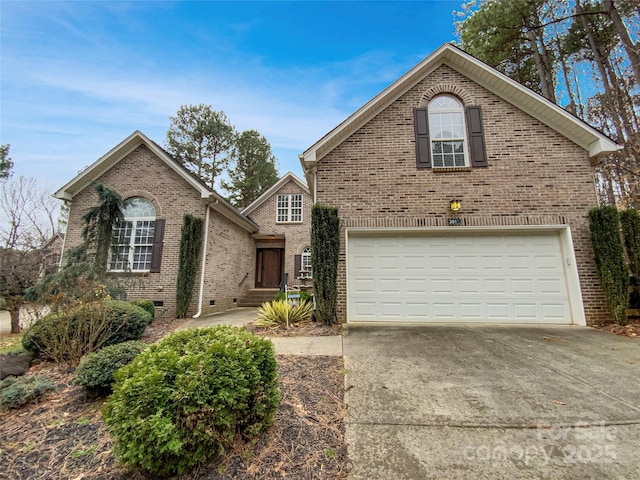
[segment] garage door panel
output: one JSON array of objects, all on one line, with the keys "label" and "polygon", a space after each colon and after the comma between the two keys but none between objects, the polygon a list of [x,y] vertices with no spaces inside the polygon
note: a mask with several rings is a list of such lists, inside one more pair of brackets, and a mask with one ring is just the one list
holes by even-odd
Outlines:
[{"label": "garage door panel", "polygon": [[539,310],[538,306],[534,303],[514,303],[514,319],[521,320],[535,320],[539,315]]},{"label": "garage door panel", "polygon": [[548,234],[486,234],[453,236],[429,235],[349,237],[347,268],[349,321],[498,321],[572,323],[564,261],[559,235]]}]

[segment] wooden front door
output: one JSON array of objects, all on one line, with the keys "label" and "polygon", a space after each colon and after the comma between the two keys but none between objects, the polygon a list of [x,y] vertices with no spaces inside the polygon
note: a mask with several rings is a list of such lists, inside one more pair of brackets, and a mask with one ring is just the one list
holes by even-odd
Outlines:
[{"label": "wooden front door", "polygon": [[278,248],[257,248],[256,283],[256,288],[274,288],[278,287],[282,278],[283,265],[284,255],[283,256],[284,249]]}]

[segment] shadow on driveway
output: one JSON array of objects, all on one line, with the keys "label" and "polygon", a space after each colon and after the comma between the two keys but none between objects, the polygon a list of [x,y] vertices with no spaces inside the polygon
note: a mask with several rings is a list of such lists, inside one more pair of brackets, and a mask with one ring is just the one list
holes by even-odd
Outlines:
[{"label": "shadow on driveway", "polygon": [[640,381],[640,341],[617,337],[583,327],[466,326],[431,325],[422,327],[347,327],[343,340],[346,374],[347,436],[354,479],[496,478],[640,478]]}]

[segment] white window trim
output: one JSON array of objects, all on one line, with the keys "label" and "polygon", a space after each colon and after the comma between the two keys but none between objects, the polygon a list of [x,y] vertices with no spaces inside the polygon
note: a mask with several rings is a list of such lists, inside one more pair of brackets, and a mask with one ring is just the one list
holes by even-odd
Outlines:
[{"label": "white window trim", "polygon": [[[300,265],[301,263],[300,275],[299,279],[312,279],[311,258],[311,247],[305,247],[302,251],[301,256],[301,260]],[[308,257],[308,262],[309,268],[307,271],[305,268],[305,257]]]},{"label": "white window trim", "polygon": [[[153,239],[155,235],[155,226],[156,216],[145,216],[135,217],[131,217],[124,217],[123,222],[131,224],[131,237],[128,246],[129,250],[127,256],[127,268],[123,269],[111,269],[112,253],[112,244],[109,246],[107,262],[107,272],[120,273],[129,271],[135,273],[142,273],[149,272],[151,267],[151,258],[148,263],[148,268],[142,269],[133,269],[134,261],[134,256],[136,247],[151,247],[153,252]],[[151,236],[150,243],[136,244],[135,241],[139,222],[154,222],[153,231],[154,235]],[[113,242],[113,235],[111,240]]]},{"label": "white window trim", "polygon": [[[304,196],[301,194],[278,194],[276,197],[276,224],[298,224],[303,223],[304,217]],[[293,210],[292,201],[295,196],[300,196],[300,220],[291,220],[293,214]],[[286,220],[279,220],[279,211],[285,209],[283,206],[282,208],[278,205],[280,204],[279,199],[282,197],[287,197],[287,205],[286,209],[287,211]]]},{"label": "white window trim", "polygon": [[[470,166],[469,150],[468,145],[468,137],[466,121],[465,109],[462,102],[452,94],[442,93],[432,98],[433,101],[442,96],[452,97],[460,104],[460,108],[440,108],[433,110],[434,113],[461,113],[462,122],[463,138],[433,138],[432,125],[430,116],[432,112],[431,108],[427,107],[427,116],[429,127],[429,145],[432,168],[437,169],[466,168]],[[454,141],[462,141],[464,161],[464,165],[454,166],[436,166],[435,161],[435,157],[433,153],[433,146],[434,142],[452,142]]]}]

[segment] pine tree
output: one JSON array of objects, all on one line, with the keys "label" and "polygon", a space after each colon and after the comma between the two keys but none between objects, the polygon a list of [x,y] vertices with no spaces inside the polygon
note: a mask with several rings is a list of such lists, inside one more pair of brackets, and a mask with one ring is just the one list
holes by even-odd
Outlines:
[{"label": "pine tree", "polygon": [[243,208],[247,206],[275,183],[278,179],[278,172],[275,165],[276,160],[272,153],[269,142],[255,130],[246,130],[237,136],[232,155],[235,167],[229,171],[229,182],[222,181],[223,188],[229,192],[229,201],[236,207]]}]

